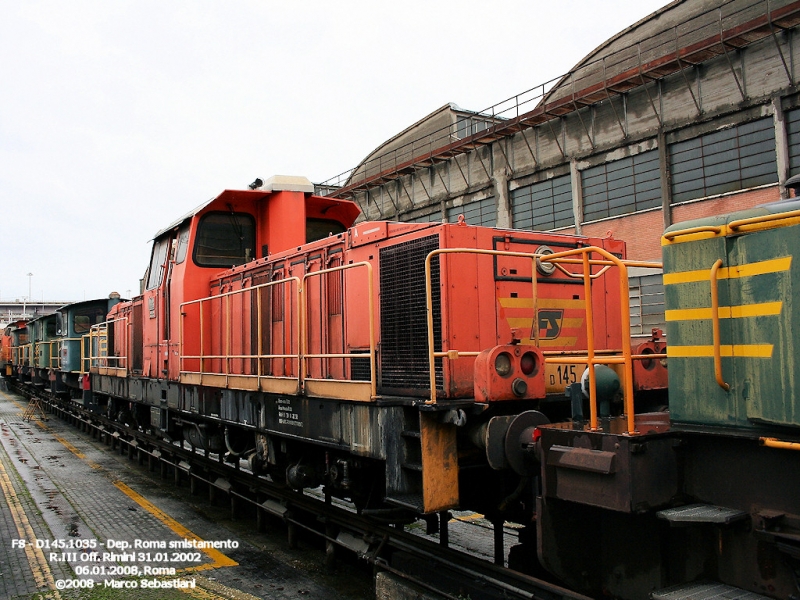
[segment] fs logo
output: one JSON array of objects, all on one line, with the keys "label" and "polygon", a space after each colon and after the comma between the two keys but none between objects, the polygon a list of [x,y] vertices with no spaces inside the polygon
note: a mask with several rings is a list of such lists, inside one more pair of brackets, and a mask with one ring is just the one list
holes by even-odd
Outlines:
[{"label": "fs logo", "polygon": [[561,332],[563,320],[564,309],[552,309],[548,310],[538,310],[538,319],[539,335],[540,339],[548,340],[558,338]]}]

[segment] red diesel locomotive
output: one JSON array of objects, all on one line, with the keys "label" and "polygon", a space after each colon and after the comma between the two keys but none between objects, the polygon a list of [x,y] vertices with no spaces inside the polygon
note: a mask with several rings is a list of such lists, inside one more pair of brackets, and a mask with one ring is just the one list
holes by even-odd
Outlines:
[{"label": "red diesel locomotive", "polygon": [[[185,439],[201,448],[248,459],[256,472],[264,471],[298,489],[323,484],[330,493],[352,499],[358,508],[388,514],[402,510],[425,513],[468,507],[529,522],[533,511],[533,488],[525,482],[539,469],[531,450],[533,426],[583,413],[583,395],[564,392],[580,381],[589,354],[609,363],[599,385],[606,397],[602,414],[621,413],[619,388],[634,382],[615,373],[633,369],[626,323],[627,297],[619,269],[625,245],[619,240],[433,223],[355,222],[360,212],[353,202],[313,195],[313,184],[302,178],[277,177],[243,192],[228,190],[157,234],[140,296],[114,306],[98,335],[91,371],[92,401],[125,421]],[[637,365],[636,390],[650,391],[643,404],[661,403],[665,369],[657,359]],[[632,355],[660,352],[664,343],[650,341]]]},{"label": "red diesel locomotive", "polygon": [[[61,307],[55,340],[12,327],[10,374],[121,421],[250,465],[295,489],[324,485],[327,494],[348,498],[361,512],[395,522],[456,508],[483,511],[501,532],[504,520],[525,524],[510,562],[546,570],[568,586],[593,595],[626,598],[754,597],[753,591],[774,598],[794,597],[800,565],[800,439],[796,387],[800,372],[794,357],[800,313],[800,264],[794,260],[800,205],[795,201],[673,226],[664,236],[664,280],[669,349],[657,330],[650,341],[632,345],[629,333],[627,267],[652,266],[625,260],[625,245],[618,240],[437,223],[360,222],[353,202],[313,195],[313,185],[301,178],[275,178],[245,191],[227,191],[157,234],[140,295],[128,301],[112,298]],[[58,368],[31,373],[30,360],[47,358],[40,344],[58,344]],[[668,411],[666,391],[666,355],[670,359]]]}]

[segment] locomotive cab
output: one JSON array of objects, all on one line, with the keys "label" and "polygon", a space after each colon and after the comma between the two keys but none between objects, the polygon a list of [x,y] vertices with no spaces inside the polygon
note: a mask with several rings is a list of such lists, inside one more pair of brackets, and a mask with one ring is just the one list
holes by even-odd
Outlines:
[{"label": "locomotive cab", "polygon": [[34,385],[43,387],[49,379],[49,371],[57,367],[58,357],[57,314],[51,314],[42,316],[28,322],[29,340],[32,346],[31,367],[31,378]]},{"label": "locomotive cab", "polygon": [[13,331],[25,325],[24,319],[11,323],[6,326],[0,338],[0,364],[1,374],[6,377],[10,378],[14,377],[15,373],[16,345]]},{"label": "locomotive cab", "polygon": [[[249,190],[225,190],[220,195],[181,218],[154,236],[151,260],[143,281],[142,297],[127,308],[136,329],[142,329],[142,340],[130,339],[128,348],[118,348],[116,352],[133,357],[132,371],[148,378],[178,380],[180,369],[178,351],[182,326],[174,316],[180,314],[182,303],[209,296],[211,279],[222,270],[254,261],[261,261],[271,254],[294,248],[328,235],[345,231],[355,220],[360,212],[353,202],[313,196],[313,184],[303,177],[274,176],[265,182],[257,178]],[[119,315],[127,310],[123,305],[118,310]]]},{"label": "locomotive cab", "polygon": [[120,300],[119,294],[113,292],[108,298],[89,300],[62,306],[57,313],[58,361],[57,368],[59,372],[52,391],[59,392],[69,391],[72,396],[80,398],[82,390],[81,377],[89,373],[91,360],[93,354],[91,334],[93,327],[105,322],[107,314]]},{"label": "locomotive cab", "polygon": [[11,362],[13,373],[23,381],[29,381],[30,371],[30,366],[31,346],[29,342],[29,335],[26,321],[20,321],[16,325],[11,327],[10,335]]}]

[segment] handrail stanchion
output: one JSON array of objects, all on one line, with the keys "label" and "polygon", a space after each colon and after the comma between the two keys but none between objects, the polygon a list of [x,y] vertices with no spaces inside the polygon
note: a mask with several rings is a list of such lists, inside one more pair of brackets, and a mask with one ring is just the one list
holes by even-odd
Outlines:
[{"label": "handrail stanchion", "polygon": [[589,377],[590,403],[590,427],[592,431],[598,430],[598,420],[596,396],[595,350],[594,345],[594,327],[591,278],[591,265],[589,261],[589,252],[582,252],[584,288],[587,337],[587,365]]},{"label": "handrail stanchion", "polygon": [[[307,273],[303,277],[301,289],[302,295],[302,301],[300,310],[301,334],[301,340],[303,351],[301,358],[301,366],[302,382],[307,378],[306,359],[311,358],[318,358],[322,359],[339,358],[354,359],[352,354],[325,353],[315,354],[308,354],[308,336],[306,318],[306,314],[308,307],[308,297],[306,285],[307,280],[312,277],[359,267],[365,267],[367,271],[368,285],[368,296],[369,308],[368,312],[370,353],[369,352],[370,368],[370,393],[372,398],[377,397],[376,351],[374,317],[374,285],[372,264],[366,261],[346,264]],[[344,296],[342,308],[344,312]]]},{"label": "handrail stanchion", "polygon": [[724,381],[722,372],[721,349],[718,286],[718,272],[723,263],[722,259],[718,259],[713,265],[710,272],[710,283],[711,301],[712,323],[713,348],[714,352],[714,369],[716,382],[720,387],[726,391],[730,390],[729,384]]}]

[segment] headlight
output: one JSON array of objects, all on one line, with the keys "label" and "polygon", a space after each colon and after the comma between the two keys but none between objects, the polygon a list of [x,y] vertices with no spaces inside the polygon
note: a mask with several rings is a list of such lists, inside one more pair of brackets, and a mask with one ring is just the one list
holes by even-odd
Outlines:
[{"label": "headlight", "polygon": [[503,352],[498,354],[495,360],[495,369],[498,375],[502,377],[507,377],[511,373],[512,367],[511,361],[511,357],[507,352]]}]

